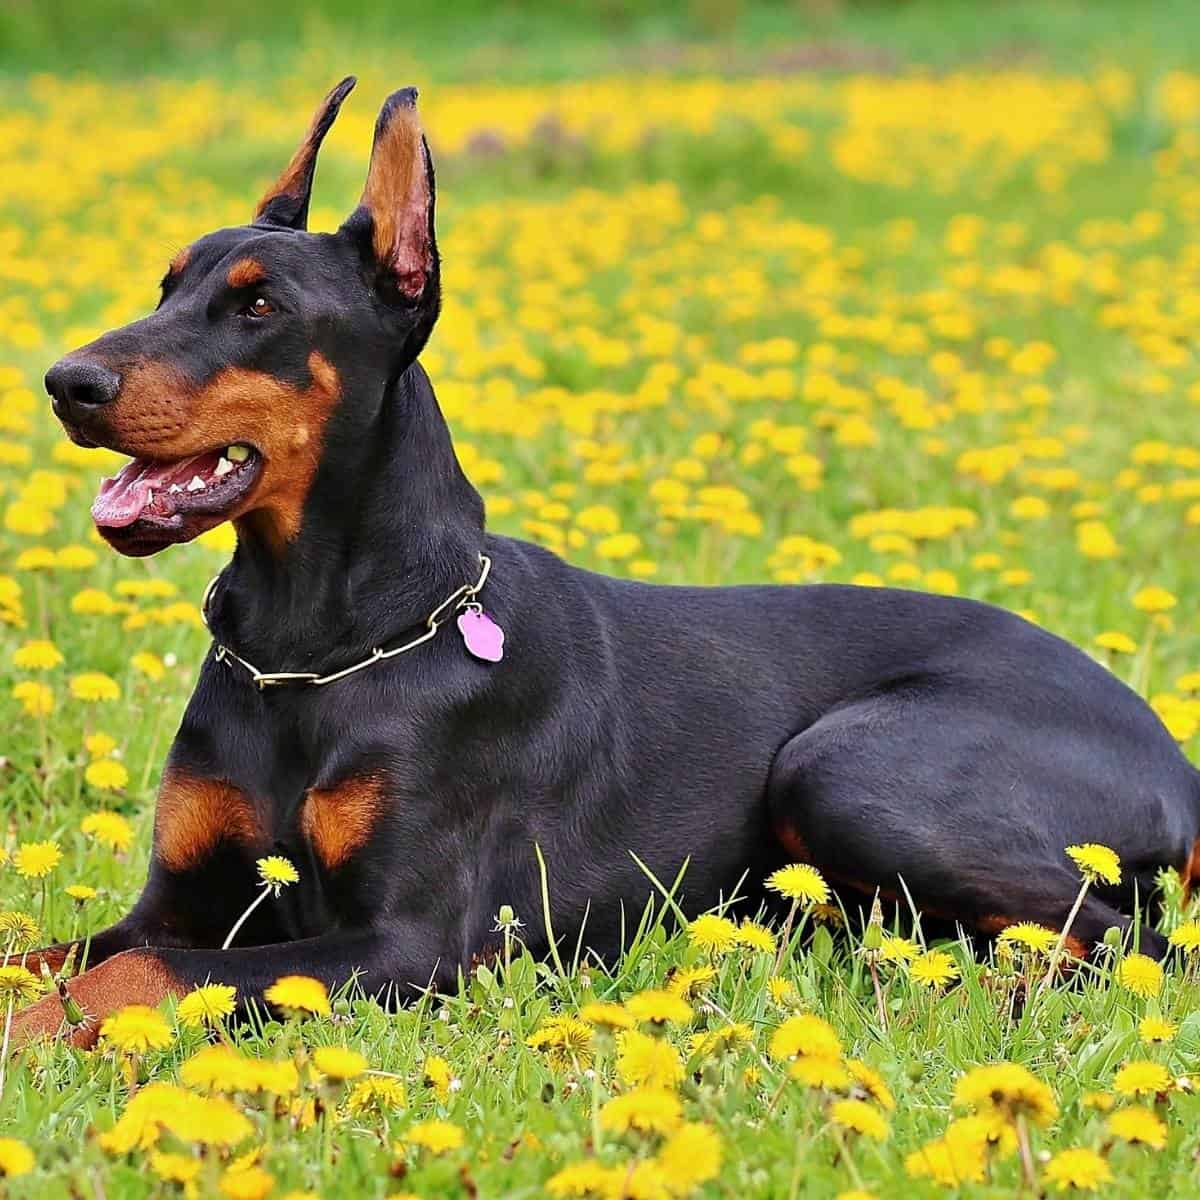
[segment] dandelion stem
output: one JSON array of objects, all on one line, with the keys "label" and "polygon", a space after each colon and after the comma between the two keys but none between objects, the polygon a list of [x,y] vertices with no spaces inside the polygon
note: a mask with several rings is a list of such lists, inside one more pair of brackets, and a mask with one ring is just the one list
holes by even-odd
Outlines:
[{"label": "dandelion stem", "polygon": [[877,1012],[881,1028],[884,1033],[888,1034],[888,1023],[884,998],[878,974],[877,966],[873,959],[868,959],[868,965],[877,1004]]},{"label": "dandelion stem", "polygon": [[7,1006],[2,1043],[0,1047],[0,1099],[2,1101],[6,1079],[6,1069],[8,1060],[11,1029],[15,1002],[15,997],[10,995]]},{"label": "dandelion stem", "polygon": [[1072,926],[1082,906],[1090,886],[1090,879],[1085,877],[1079,892],[1071,909],[1050,958],[1048,966],[1037,992],[1039,997],[1047,990],[1056,972]]},{"label": "dandelion stem", "polygon": [[793,900],[781,931],[774,967],[773,974],[778,974],[784,957],[788,950],[793,924],[799,905],[799,900]]},{"label": "dandelion stem", "polygon": [[840,1154],[844,1161],[854,1184],[857,1189],[864,1190],[863,1180],[850,1153],[847,1142],[841,1130],[835,1125],[830,1125],[831,1130],[838,1145]]},{"label": "dandelion stem", "polygon": [[252,901],[236,922],[222,944],[222,949],[226,949],[231,946],[241,928],[250,916],[272,891],[270,884],[264,885],[257,897]]},{"label": "dandelion stem", "polygon": [[1036,1197],[1037,1193],[1037,1177],[1024,1114],[1018,1112],[1015,1122],[1015,1126],[1022,1167],[1022,1174],[1023,1182]]}]

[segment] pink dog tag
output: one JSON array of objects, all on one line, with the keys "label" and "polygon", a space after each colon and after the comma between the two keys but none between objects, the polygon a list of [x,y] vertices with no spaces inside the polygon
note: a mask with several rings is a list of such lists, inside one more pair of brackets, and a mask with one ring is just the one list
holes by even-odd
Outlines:
[{"label": "pink dog tag", "polygon": [[457,618],[457,625],[468,652],[478,659],[489,662],[500,662],[503,656],[504,633],[500,626],[481,610],[472,608],[465,611]]}]

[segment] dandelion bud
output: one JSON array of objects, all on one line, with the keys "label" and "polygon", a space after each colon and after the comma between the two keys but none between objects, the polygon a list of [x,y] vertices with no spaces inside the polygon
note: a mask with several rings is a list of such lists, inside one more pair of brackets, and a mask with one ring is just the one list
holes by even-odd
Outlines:
[{"label": "dandelion bud", "polygon": [[505,904],[500,907],[497,917],[497,923],[502,926],[512,925],[515,920],[515,912],[511,905]]}]

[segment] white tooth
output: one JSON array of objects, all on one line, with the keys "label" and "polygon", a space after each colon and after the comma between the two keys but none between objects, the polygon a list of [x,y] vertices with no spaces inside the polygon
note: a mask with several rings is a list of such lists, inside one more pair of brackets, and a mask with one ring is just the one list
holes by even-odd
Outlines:
[{"label": "white tooth", "polygon": [[154,498],[154,493],[153,489],[148,489],[146,503],[148,506],[153,504]]},{"label": "white tooth", "polygon": [[187,486],[187,492],[197,492],[205,489],[205,484],[199,475],[194,475]]},{"label": "white tooth", "polygon": [[182,493],[183,489],[179,485],[174,483],[170,485],[169,492],[172,494]]},{"label": "white tooth", "polygon": [[218,478],[223,476],[233,470],[233,464],[226,457],[221,457],[215,469],[214,474]]},{"label": "white tooth", "polygon": [[226,453],[227,457],[235,463],[240,463],[246,461],[250,455],[250,451],[248,447],[238,444],[228,446]]}]

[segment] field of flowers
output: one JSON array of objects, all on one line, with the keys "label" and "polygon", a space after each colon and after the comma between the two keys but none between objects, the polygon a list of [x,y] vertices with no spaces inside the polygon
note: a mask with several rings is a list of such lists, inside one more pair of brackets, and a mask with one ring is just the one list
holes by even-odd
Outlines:
[{"label": "field of flowers", "polygon": [[[440,168],[445,314],[423,359],[495,529],[537,540],[582,565],[660,582],[836,581],[961,593],[1012,608],[1081,644],[1147,697],[1185,748],[1200,750],[1200,409],[1200,74],[1140,71],[1109,60],[1079,73],[998,65],[934,74],[637,75],[558,83],[423,85],[422,114]],[[884,929],[834,906],[815,872],[795,868],[775,883],[797,906],[792,935],[716,912],[676,931],[660,894],[614,973],[586,961],[539,965],[520,955],[522,913],[498,912],[507,954],[448,995],[399,1014],[295,980],[280,984],[281,1008],[252,1027],[229,1027],[220,986],[156,1011],[120,1013],[93,1054],[47,1045],[0,1057],[0,1195],[304,1197],[904,1197],[1093,1191],[1112,1196],[1195,1195],[1200,1183],[1200,916],[1166,879],[1172,956],[1162,967],[1116,943],[1064,976],[1053,968],[1058,934],[1023,926],[977,957],[969,943],[928,941],[911,922]],[[61,351],[147,310],[171,254],[211,227],[244,222],[328,85],[352,65],[314,49],[270,75],[117,82],[35,75],[5,83],[0,137],[0,950],[75,936],[122,915],[143,881],[158,772],[206,645],[197,600],[233,545],[228,527],[150,561],[119,560],[92,535],[87,506],[116,456],[71,447],[54,424],[39,378]],[[405,80],[374,66],[363,77],[322,157],[312,225],[333,228],[358,197],[378,99]],[[9,967],[0,972],[0,1021],[45,983]],[[1094,848],[1077,851],[1082,883],[1120,868]]]}]

